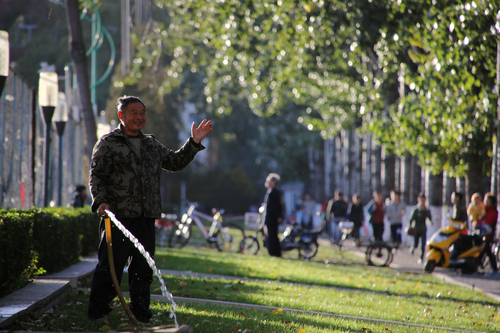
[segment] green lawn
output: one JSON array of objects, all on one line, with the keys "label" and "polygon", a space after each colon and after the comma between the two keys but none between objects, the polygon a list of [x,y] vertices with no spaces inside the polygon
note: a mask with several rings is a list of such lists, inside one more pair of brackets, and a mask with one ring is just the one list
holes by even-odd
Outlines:
[{"label": "green lawn", "polygon": [[[336,332],[441,332],[450,331],[443,328],[482,332],[500,332],[500,304],[479,292],[445,283],[431,275],[403,273],[392,269],[367,266],[362,258],[329,246],[320,246],[318,255],[311,261],[297,260],[297,251],[285,253],[285,258],[272,258],[262,249],[257,256],[248,256],[235,253],[222,253],[204,246],[179,249],[158,248],[155,257],[157,267],[164,270],[169,269],[219,275],[202,277],[163,275],[168,289],[174,296],[219,301],[236,302],[271,307],[266,309],[254,309],[205,303],[197,303],[182,299],[175,311],[179,324],[186,324],[194,328],[195,332],[254,332],[285,332],[289,333]],[[109,326],[89,321],[86,315],[89,293],[80,291],[50,312],[38,317],[33,315],[10,328],[14,330],[49,331],[80,331],[132,330],[130,322],[117,299],[113,303],[114,309],[109,319]],[[151,305],[154,315],[151,323],[140,328],[142,330],[154,330],[174,326],[173,319],[169,317],[171,305],[167,302],[153,301]],[[152,288],[153,293],[160,293],[159,282],[155,277]],[[127,277],[124,273],[122,291],[128,291]],[[292,310],[312,311],[316,313],[297,313]],[[356,317],[372,318],[380,321],[362,320]]]},{"label": "green lawn", "polygon": [[[198,249],[194,248],[159,250],[156,255],[157,266],[161,268],[233,276],[229,279],[199,278],[163,275],[167,286],[174,296],[179,296],[219,300],[271,306],[367,317],[421,324],[475,330],[486,325],[493,330],[500,331],[500,320],[499,303],[478,292],[446,283],[428,274],[418,274],[402,273],[393,269],[369,267],[359,262],[358,258],[347,253],[343,253],[330,247],[323,247],[323,261],[319,260],[307,262],[289,258],[282,259],[269,257],[265,255],[249,256],[216,252],[208,249]],[[159,294],[159,281],[154,286]]]}]

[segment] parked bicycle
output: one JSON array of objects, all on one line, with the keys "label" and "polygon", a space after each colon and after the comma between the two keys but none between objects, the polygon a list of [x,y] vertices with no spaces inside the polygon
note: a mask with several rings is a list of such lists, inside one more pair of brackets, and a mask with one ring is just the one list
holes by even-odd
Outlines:
[{"label": "parked bicycle", "polygon": [[166,214],[162,213],[160,219],[155,219],[156,239],[156,245],[163,247],[167,244],[166,243],[170,236],[170,234],[173,230],[173,226],[174,226],[177,219],[177,215],[173,214]]},{"label": "parked bicycle", "polygon": [[[202,232],[209,246],[214,246],[220,251],[235,252],[239,252],[240,248],[240,240],[245,238],[244,230],[237,224],[229,222],[223,223],[222,218],[223,210],[212,209],[213,216],[205,214],[196,210],[196,204],[191,204],[187,212],[182,216],[181,221],[176,221],[173,231],[170,235],[168,242],[169,247],[173,247],[177,246],[182,248],[188,243],[192,236],[192,222],[194,221]],[[209,230],[206,229],[200,218],[212,222]]]},{"label": "parked bicycle", "polygon": [[[297,223],[287,223],[287,226],[280,239],[280,243],[282,251],[288,251],[297,249],[299,253],[299,258],[310,259],[314,257],[317,253],[319,245],[317,239],[322,230],[322,226],[315,230],[309,230],[301,228]],[[260,247],[258,239],[259,233],[263,234],[262,228],[259,228],[256,232],[255,236],[246,236],[240,244],[240,252],[245,254],[254,255],[259,251]],[[263,244],[265,241],[264,237],[263,238]]]}]

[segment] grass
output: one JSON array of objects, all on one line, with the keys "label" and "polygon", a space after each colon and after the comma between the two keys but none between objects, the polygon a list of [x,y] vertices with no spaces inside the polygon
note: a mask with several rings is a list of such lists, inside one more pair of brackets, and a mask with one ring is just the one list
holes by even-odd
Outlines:
[{"label": "grass", "polygon": [[[447,332],[438,328],[424,327],[416,327],[373,322],[344,318],[293,313],[285,310],[259,310],[236,307],[224,307],[208,304],[185,303],[176,308],[176,315],[180,324],[187,323],[197,332],[211,333],[220,332],[242,332],[309,333],[354,332],[364,333],[381,332]],[[160,331],[165,328],[174,327],[173,319],[169,318],[170,305],[162,302],[152,302],[151,306],[154,316],[150,324],[139,327],[133,327],[118,301],[113,304],[114,310],[109,318],[109,325],[90,321],[85,316],[88,295],[80,292],[71,295],[65,303],[39,317],[34,316],[22,322],[18,322],[11,330],[40,331],[81,332],[93,332],[114,330],[121,331],[141,330]]]},{"label": "grass", "polygon": [[[364,259],[328,246],[320,246],[318,254],[312,261],[297,261],[297,251],[285,252],[285,258],[272,258],[264,248],[255,256],[218,252],[205,246],[179,249],[158,248],[155,257],[157,267],[163,270],[168,269],[213,274],[206,277],[178,276],[162,274],[168,289],[175,296],[244,303],[272,307],[268,309],[253,309],[183,301],[175,311],[180,324],[188,324],[197,332],[308,332],[441,332],[443,327],[473,331],[500,332],[500,304],[479,292],[446,283],[428,274],[405,273],[390,269],[366,266]],[[118,301],[114,302],[109,326],[91,322],[87,318],[88,293],[80,292],[71,295],[69,299],[51,312],[19,322],[9,329],[40,331],[74,331],[131,330],[130,322]],[[173,326],[173,320],[168,316],[171,305],[166,302],[154,302],[150,305],[154,315],[151,323],[139,329],[152,330]],[[295,313],[289,309],[330,313],[347,316],[343,318],[313,314]],[[353,319],[354,316],[386,320],[386,322],[375,322]],[[159,282],[156,278],[151,289],[155,293],[160,293]],[[388,321],[403,322],[407,325],[395,325]],[[127,291],[128,285],[124,282],[121,289]],[[122,280],[128,281],[126,273]],[[424,326],[407,326],[411,324]]]}]

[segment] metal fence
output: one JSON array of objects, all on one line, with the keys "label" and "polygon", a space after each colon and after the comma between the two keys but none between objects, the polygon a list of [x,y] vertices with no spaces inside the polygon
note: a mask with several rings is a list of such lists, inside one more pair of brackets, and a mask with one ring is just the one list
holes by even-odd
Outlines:
[{"label": "metal fence", "polygon": [[[0,101],[0,133],[1,137],[0,154],[0,207],[21,208],[42,207],[45,182],[44,176],[45,156],[45,142],[47,138],[43,116],[37,102],[36,90],[30,86],[18,75],[14,71],[10,70]],[[51,206],[56,205],[59,192],[61,191],[61,206],[71,205],[72,199],[72,194],[75,184],[87,184],[84,161],[83,144],[83,127],[79,113],[79,109],[74,102],[78,100],[71,75],[67,69],[67,75],[59,80],[65,81],[66,93],[70,102],[69,107],[69,117],[64,134],[60,139],[54,128],[50,132],[50,150],[48,186],[49,200]],[[59,158],[62,162],[62,167],[59,171]],[[62,173],[62,182],[58,182],[60,173]],[[59,157],[59,144],[62,149],[62,153]]]}]

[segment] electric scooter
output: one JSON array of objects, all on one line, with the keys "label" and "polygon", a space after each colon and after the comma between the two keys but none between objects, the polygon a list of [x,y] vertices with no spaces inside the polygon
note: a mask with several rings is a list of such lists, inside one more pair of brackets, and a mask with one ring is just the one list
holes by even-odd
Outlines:
[{"label": "electric scooter", "polygon": [[296,224],[288,224],[286,228],[280,241],[282,251],[288,251],[296,249],[299,251],[299,257],[306,259],[310,259],[314,257],[317,253],[319,245],[317,241],[318,237],[322,230],[322,226],[316,230],[310,230],[302,229],[299,225],[295,223]]},{"label": "electric scooter", "polygon": [[428,251],[426,257],[424,271],[431,273],[435,267],[452,268],[460,269],[462,273],[469,274],[476,272],[480,264],[479,257],[485,246],[485,239],[484,235],[478,234],[468,235],[467,229],[467,222],[454,221],[448,218],[450,224],[436,231],[427,243],[427,247]]}]

